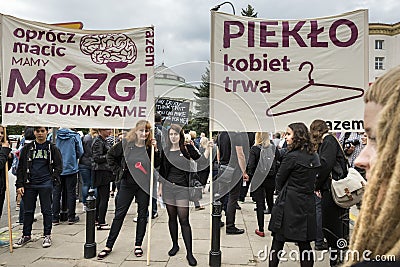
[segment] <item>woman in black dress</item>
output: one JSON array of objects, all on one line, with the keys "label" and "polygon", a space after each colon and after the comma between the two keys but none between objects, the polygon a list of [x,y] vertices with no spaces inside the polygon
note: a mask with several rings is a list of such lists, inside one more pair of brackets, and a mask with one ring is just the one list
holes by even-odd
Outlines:
[{"label": "woman in black dress", "polygon": [[185,142],[184,134],[182,128],[178,125],[172,124],[168,131],[168,138],[166,138],[166,146],[163,150],[161,155],[160,176],[164,177],[160,180],[159,195],[161,195],[166,206],[169,218],[168,224],[173,247],[168,251],[169,256],[175,256],[179,249],[178,242],[178,217],[181,226],[181,230],[187,253],[186,257],[190,266],[197,266],[197,261],[192,254],[192,233],[189,221],[189,192],[188,187],[189,185],[190,159],[197,160],[201,155],[195,147],[193,141]]}]

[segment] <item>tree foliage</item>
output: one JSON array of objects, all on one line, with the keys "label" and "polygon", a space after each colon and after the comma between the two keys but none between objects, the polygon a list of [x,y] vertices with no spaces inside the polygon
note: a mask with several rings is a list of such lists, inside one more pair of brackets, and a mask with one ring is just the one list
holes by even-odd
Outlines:
[{"label": "tree foliage", "polygon": [[242,8],[241,13],[242,16],[252,17],[256,18],[258,16],[258,12],[255,12],[254,8],[249,4],[248,5],[246,9]]},{"label": "tree foliage", "polygon": [[210,71],[207,66],[205,73],[201,76],[202,83],[197,87],[195,93],[194,91],[196,102],[194,118],[189,122],[188,129],[196,131],[199,135],[199,133],[203,132],[207,134],[209,130],[209,107],[210,75]]}]

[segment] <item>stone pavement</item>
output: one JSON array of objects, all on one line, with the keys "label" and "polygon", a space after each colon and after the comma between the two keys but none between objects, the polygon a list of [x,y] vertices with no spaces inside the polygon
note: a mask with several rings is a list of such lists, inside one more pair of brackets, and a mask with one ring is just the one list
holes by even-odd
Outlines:
[{"label": "stone pavement", "polygon": [[[18,249],[14,249],[14,253],[9,253],[9,248],[0,248],[0,266],[38,266],[42,267],[51,266],[146,266],[147,248],[147,233],[143,245],[144,255],[140,259],[133,254],[136,223],[132,222],[136,214],[136,204],[132,204],[124,223],[122,230],[110,255],[100,262],[97,258],[84,259],[83,254],[85,239],[85,213],[79,214],[81,221],[74,225],[62,224],[53,227],[52,237],[53,243],[51,247],[46,249],[42,248],[42,214],[35,215],[38,221],[33,224],[33,241]],[[225,235],[225,227],[221,229],[222,266],[268,266],[267,261],[263,260],[266,254],[261,252],[270,246],[272,239],[270,233],[266,230],[266,238],[259,237],[254,232],[257,227],[256,215],[254,209],[255,205],[248,196],[245,203],[240,203],[242,210],[237,210],[236,222],[237,226],[246,230],[245,234],[239,235]],[[152,230],[150,266],[188,266],[185,252],[185,248],[180,232],[179,237],[180,250],[175,257],[169,257],[167,253],[171,246],[167,223],[168,217],[166,210],[159,207],[159,217],[152,220]],[[190,218],[193,234],[193,252],[198,261],[198,266],[208,266],[209,252],[211,247],[210,242],[210,210],[207,205],[205,210],[197,211],[192,207],[190,211]],[[97,252],[104,248],[107,236],[109,231],[96,231]],[[114,199],[110,198],[108,216],[106,221],[111,224],[114,210]],[[21,234],[22,226],[17,225],[13,229],[14,243]],[[295,266],[300,266],[299,262],[289,260],[279,265],[284,267]],[[315,267],[329,266],[327,257],[325,252],[325,260],[317,260]],[[292,250],[299,251],[293,243],[286,243],[285,249],[288,253]],[[8,240],[8,232],[2,232],[0,236],[1,240]],[[77,204],[77,211],[82,211],[81,204]],[[266,227],[271,216],[266,215]],[[209,195],[205,194],[203,200],[208,199]],[[316,252],[318,257],[321,257],[321,252]],[[223,222],[226,219],[222,215]]]}]

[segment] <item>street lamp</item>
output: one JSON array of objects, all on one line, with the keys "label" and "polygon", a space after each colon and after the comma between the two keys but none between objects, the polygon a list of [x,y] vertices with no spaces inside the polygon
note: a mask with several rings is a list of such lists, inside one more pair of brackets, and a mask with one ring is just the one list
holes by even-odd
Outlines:
[{"label": "street lamp", "polygon": [[224,2],[218,5],[211,9],[211,11],[218,11],[221,6],[225,4],[230,4],[233,10],[233,14],[235,15],[235,9],[232,3],[228,1],[227,1],[225,2]]}]

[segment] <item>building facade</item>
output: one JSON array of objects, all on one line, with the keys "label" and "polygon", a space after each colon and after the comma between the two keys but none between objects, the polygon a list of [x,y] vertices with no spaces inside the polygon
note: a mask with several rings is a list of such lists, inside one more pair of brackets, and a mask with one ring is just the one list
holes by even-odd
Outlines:
[{"label": "building facade", "polygon": [[371,23],[369,25],[369,82],[371,83],[388,70],[400,64],[400,22],[393,24]]}]

